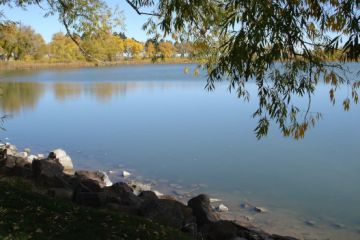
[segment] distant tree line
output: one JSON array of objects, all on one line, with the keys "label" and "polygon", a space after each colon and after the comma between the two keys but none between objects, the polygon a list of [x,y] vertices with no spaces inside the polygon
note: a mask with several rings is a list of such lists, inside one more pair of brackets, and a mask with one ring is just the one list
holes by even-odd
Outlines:
[{"label": "distant tree line", "polygon": [[[27,61],[46,60],[55,62],[72,61],[83,61],[87,60],[81,49],[86,49],[88,55],[95,59],[102,61],[120,61],[126,59],[141,59],[172,58],[176,57],[181,58],[191,57],[195,55],[198,50],[196,44],[192,44],[187,42],[175,42],[163,40],[159,42],[154,41],[150,39],[145,42],[139,41],[133,38],[129,38],[123,33],[112,32],[108,31],[100,34],[77,36],[76,41],[66,34],[59,32],[54,34],[50,43],[46,43],[41,35],[35,32],[31,27],[13,23],[0,25],[0,59],[3,61],[18,60]],[[77,44],[82,44],[80,49]]]}]

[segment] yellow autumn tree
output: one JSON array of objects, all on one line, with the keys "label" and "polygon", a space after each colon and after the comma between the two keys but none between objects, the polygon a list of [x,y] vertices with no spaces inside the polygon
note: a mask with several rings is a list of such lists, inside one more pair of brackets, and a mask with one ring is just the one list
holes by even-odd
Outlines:
[{"label": "yellow autumn tree", "polygon": [[160,42],[159,45],[159,49],[160,53],[163,58],[168,58],[173,57],[174,53],[175,53],[175,49],[172,43],[168,41],[164,42]]}]

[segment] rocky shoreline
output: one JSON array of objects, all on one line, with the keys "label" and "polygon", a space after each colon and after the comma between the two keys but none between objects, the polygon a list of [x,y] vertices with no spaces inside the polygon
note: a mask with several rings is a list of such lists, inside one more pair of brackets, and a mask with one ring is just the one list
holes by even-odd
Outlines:
[{"label": "rocky shoreline", "polygon": [[[34,155],[30,154],[30,149],[26,149],[22,152],[18,151],[15,146],[7,143],[0,146],[0,174],[2,178],[19,177],[35,186],[33,190],[52,197],[71,201],[80,205],[96,208],[105,208],[131,215],[147,218],[164,225],[184,232],[196,239],[223,240],[295,240],[295,238],[269,234],[254,227],[244,226],[232,221],[222,219],[217,211],[228,211],[227,207],[221,203],[216,210],[212,208],[210,203],[215,200],[206,195],[201,194],[191,199],[185,204],[175,199],[175,197],[151,190],[145,184],[120,182],[112,183],[106,172],[98,171],[75,170],[71,159],[64,150],[58,149],[53,151],[46,157],[42,154]],[[123,170],[122,177],[127,177],[131,174]],[[253,210],[264,211],[264,209],[259,208]]]}]

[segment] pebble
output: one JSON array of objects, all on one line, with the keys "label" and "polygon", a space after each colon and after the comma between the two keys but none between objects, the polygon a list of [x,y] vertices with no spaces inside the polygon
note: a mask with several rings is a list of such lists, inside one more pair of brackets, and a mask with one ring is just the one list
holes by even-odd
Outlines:
[{"label": "pebble", "polygon": [[125,178],[130,176],[131,174],[129,172],[125,171],[123,171],[122,174],[123,177]]},{"label": "pebble", "polygon": [[250,204],[246,203],[241,203],[240,206],[241,208],[248,209],[252,207]]},{"label": "pebble", "polygon": [[260,207],[256,207],[252,208],[255,209],[253,210],[259,213],[264,213],[268,211],[266,208]]},{"label": "pebble", "polygon": [[312,227],[315,227],[316,223],[315,221],[311,220],[307,220],[306,219],[305,224]]},{"label": "pebble", "polygon": [[229,208],[223,204],[221,204],[215,209],[219,212],[228,212],[229,210]]}]

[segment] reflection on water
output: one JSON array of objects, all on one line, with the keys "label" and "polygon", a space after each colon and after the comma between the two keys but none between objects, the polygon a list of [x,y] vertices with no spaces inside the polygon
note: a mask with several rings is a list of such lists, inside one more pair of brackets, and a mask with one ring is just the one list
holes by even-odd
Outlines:
[{"label": "reflection on water", "polygon": [[39,99],[44,93],[44,88],[43,84],[34,82],[0,82],[0,107],[3,112],[12,114],[20,111],[23,109],[32,108],[36,107]]},{"label": "reflection on water", "polygon": [[[33,109],[37,104],[40,98],[46,93],[53,93],[57,100],[62,101],[68,100],[79,97],[83,95],[88,95],[95,98],[98,102],[105,102],[114,97],[124,95],[128,92],[137,90],[138,89],[151,89],[155,88],[160,89],[165,89],[173,86],[173,84],[164,82],[160,83],[146,83],[142,82],[138,83],[126,82],[92,82],[88,83],[68,82],[43,83],[41,82],[22,82],[14,81],[6,82],[2,81],[0,84],[0,91],[1,95],[0,100],[0,110],[6,114],[14,114],[22,110]],[[181,88],[186,88],[190,86],[184,84]]]},{"label": "reflection on water", "polygon": [[[284,138],[274,126],[267,137],[258,142],[253,132],[257,123],[251,117],[257,104],[240,102],[235,95],[229,95],[225,85],[220,85],[216,91],[211,93],[204,91],[205,79],[183,74],[184,65],[158,66],[85,69],[66,71],[42,71],[17,75],[1,75],[0,87],[4,96],[0,100],[0,110],[4,113],[14,113],[14,117],[5,123],[6,132],[0,132],[0,139],[7,137],[19,147],[30,147],[36,152],[43,152],[60,147],[66,149],[72,157],[77,168],[119,170],[119,163],[138,176],[184,184],[183,189],[194,184],[210,186],[200,190],[224,201],[232,210],[242,212],[239,206],[245,201],[270,209],[268,213],[255,215],[251,223],[292,235],[292,230],[302,239],[360,239],[360,204],[360,174],[360,150],[358,146],[360,113],[358,105],[351,108],[349,112],[344,112],[340,101],[334,108],[328,101],[329,88],[320,84],[312,100],[314,111],[322,111],[324,118],[303,140],[298,142]],[[343,98],[350,94],[345,90],[340,89],[338,97]],[[256,86],[250,83],[247,90],[256,94]],[[306,226],[305,221],[316,221],[316,227]],[[340,229],[333,226],[345,226]]]}]

